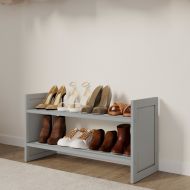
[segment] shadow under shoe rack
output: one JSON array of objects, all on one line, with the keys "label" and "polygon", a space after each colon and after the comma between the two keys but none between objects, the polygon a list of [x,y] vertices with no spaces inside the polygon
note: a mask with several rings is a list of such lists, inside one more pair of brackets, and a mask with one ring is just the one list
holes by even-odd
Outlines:
[{"label": "shadow under shoe rack", "polygon": [[[32,94],[26,95],[26,133],[25,156],[25,160],[26,162],[48,156],[57,153],[102,161],[124,165],[130,166],[131,170],[131,183],[135,183],[140,180],[152,174],[158,170],[158,97],[144,99],[134,100],[131,103],[132,109],[132,113],[131,117],[116,116],[102,115],[86,114],[82,113],[75,113],[54,111],[40,110],[34,109],[35,106],[42,101],[47,94],[45,92],[40,94]],[[127,157],[123,155],[119,155],[98,151],[78,149],[74,149],[69,147],[63,147],[56,145],[51,145],[38,143],[39,136],[41,128],[41,120],[44,115],[59,116],[63,116],[73,118],[101,120],[112,122],[118,122],[119,125],[125,123],[131,125],[131,157]]]}]

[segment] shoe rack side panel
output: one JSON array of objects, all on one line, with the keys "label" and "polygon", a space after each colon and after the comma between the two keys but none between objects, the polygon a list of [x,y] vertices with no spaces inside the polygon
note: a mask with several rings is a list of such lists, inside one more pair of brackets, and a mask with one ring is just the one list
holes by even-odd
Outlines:
[{"label": "shoe rack side panel", "polygon": [[[26,132],[25,151],[25,162],[26,162],[44,157],[50,155],[55,154],[55,152],[32,147],[29,147],[28,148],[27,143],[38,141],[39,136],[41,127],[41,120],[43,116],[44,115],[30,113],[26,113]],[[31,109],[32,109],[38,104],[43,101],[43,100],[47,93],[42,93],[38,94],[32,94],[26,95],[26,110]]]},{"label": "shoe rack side panel", "polygon": [[132,115],[131,140],[132,147],[131,167],[131,183],[135,183],[140,180],[152,174],[158,170],[158,98],[156,97],[154,98],[150,98],[132,101]]}]

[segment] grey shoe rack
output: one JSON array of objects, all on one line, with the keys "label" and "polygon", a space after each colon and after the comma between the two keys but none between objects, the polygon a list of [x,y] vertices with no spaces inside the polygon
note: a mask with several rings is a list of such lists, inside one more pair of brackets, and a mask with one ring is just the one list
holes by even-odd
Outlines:
[{"label": "grey shoe rack", "polygon": [[[41,102],[46,95],[46,93],[42,93],[40,94],[32,94],[26,95],[26,133],[25,156],[25,160],[26,162],[45,157],[54,154],[59,153],[67,155],[102,161],[124,165],[130,166],[131,170],[131,183],[135,183],[144,178],[152,174],[158,170],[158,98],[156,97],[136,100],[131,101],[132,111],[132,116],[130,117],[117,116],[101,115],[86,114],[80,113],[74,113],[54,111],[41,110],[33,109],[37,104]],[[51,145],[38,143],[39,135],[41,127],[41,120],[43,115],[59,116],[63,116],[71,118],[77,118],[91,120],[102,120],[110,122],[118,122],[118,124],[126,123],[131,125],[131,157],[127,157],[123,155],[119,155],[97,151],[77,149],[66,147],[61,147],[57,145]]]}]

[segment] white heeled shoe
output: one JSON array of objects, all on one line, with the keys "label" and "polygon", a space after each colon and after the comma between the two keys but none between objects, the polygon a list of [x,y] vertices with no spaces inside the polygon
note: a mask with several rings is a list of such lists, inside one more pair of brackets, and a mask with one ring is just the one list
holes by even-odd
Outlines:
[{"label": "white heeled shoe", "polygon": [[74,107],[70,107],[69,110],[71,112],[81,112],[82,107],[84,107],[89,99],[91,95],[90,84],[89,82],[83,82],[82,85],[83,89],[82,96],[80,98],[80,102],[75,102],[75,103]]},{"label": "white heeled shoe", "polygon": [[88,82],[83,82],[82,85],[83,89],[84,87],[83,93],[81,97],[80,103],[82,107],[86,106],[87,103],[92,93],[90,89],[90,83]]},{"label": "white heeled shoe", "polygon": [[61,102],[58,107],[57,110],[60,111],[69,111],[73,109],[74,107],[75,109],[75,105],[78,101],[79,103],[80,98],[77,88],[77,86],[75,82],[72,82],[69,84],[71,89],[68,94],[67,93],[64,99],[64,102]]},{"label": "white heeled shoe", "polygon": [[84,131],[82,135],[78,138],[72,139],[71,144],[70,142],[70,147],[78,149],[89,149],[89,146],[91,142],[92,138],[92,130],[88,130]]}]

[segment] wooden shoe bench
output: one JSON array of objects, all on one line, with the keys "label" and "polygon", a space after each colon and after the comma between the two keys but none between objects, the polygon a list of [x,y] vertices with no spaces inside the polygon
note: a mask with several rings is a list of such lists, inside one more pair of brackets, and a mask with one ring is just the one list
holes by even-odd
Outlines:
[{"label": "wooden shoe bench", "polygon": [[[130,166],[131,170],[131,183],[135,183],[144,178],[152,174],[158,170],[158,97],[144,99],[134,100],[131,102],[132,110],[132,117],[114,116],[76,113],[53,111],[41,110],[33,109],[37,104],[41,102],[46,95],[46,93],[42,93],[40,94],[32,94],[26,95],[26,133],[25,156],[25,162],[45,157],[57,153],[90,159]],[[71,118],[77,118],[91,120],[99,120],[111,122],[118,122],[119,125],[125,123],[131,125],[131,157],[127,157],[123,155],[119,155],[98,151],[75,149],[67,147],[63,147],[56,145],[51,145],[38,143],[39,136],[41,128],[41,120],[43,115],[59,116],[63,116]]]}]

